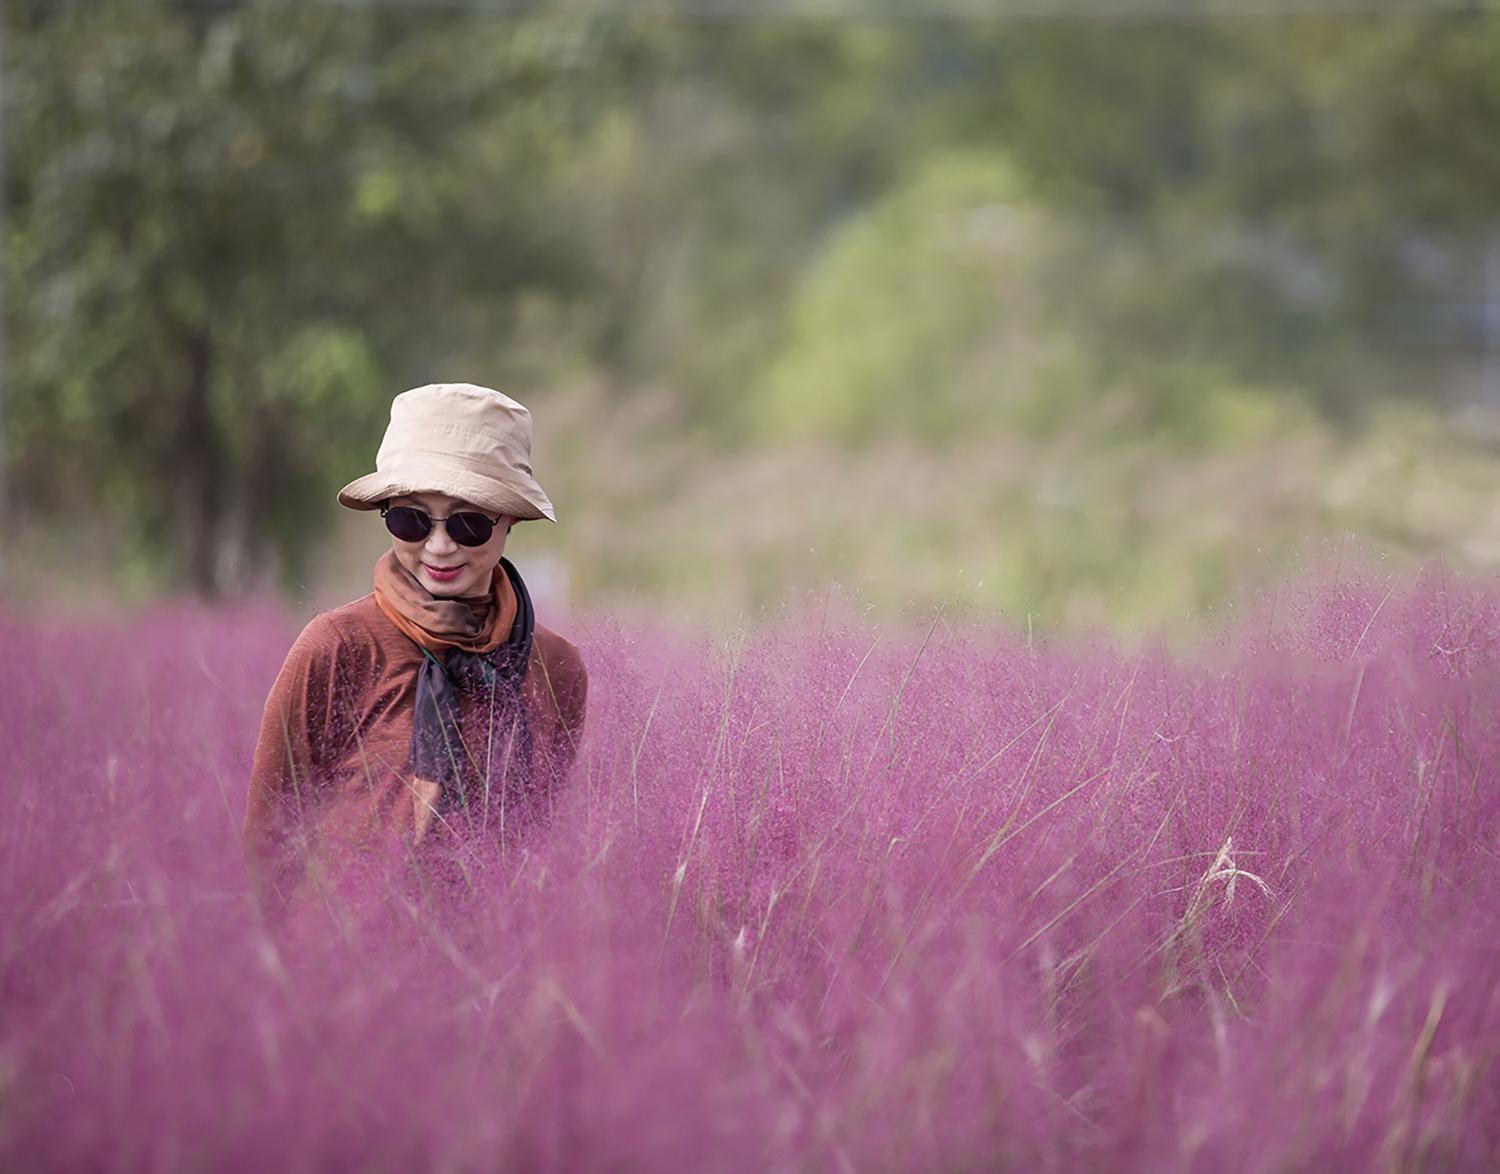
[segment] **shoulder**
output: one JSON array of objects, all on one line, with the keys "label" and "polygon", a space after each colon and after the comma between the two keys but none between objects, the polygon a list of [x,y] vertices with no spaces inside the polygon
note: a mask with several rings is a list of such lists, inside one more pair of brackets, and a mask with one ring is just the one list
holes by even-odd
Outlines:
[{"label": "shoulder", "polygon": [[533,641],[533,660],[541,665],[550,679],[587,680],[587,670],[583,658],[576,645],[554,631],[538,623],[534,626]]},{"label": "shoulder", "polygon": [[588,673],[584,660],[577,646],[559,634],[539,623],[534,628],[530,672],[537,674],[540,684],[556,703],[559,709],[570,724],[581,717],[587,694]]},{"label": "shoulder", "polygon": [[366,660],[382,639],[381,625],[390,627],[371,594],[346,604],[317,613],[305,625],[294,642],[287,658],[288,664],[325,665]]},{"label": "shoulder", "polygon": [[329,638],[337,640],[349,647],[377,643],[392,624],[380,610],[373,593],[368,593],[358,599],[320,613],[309,622],[308,630],[315,626]]}]

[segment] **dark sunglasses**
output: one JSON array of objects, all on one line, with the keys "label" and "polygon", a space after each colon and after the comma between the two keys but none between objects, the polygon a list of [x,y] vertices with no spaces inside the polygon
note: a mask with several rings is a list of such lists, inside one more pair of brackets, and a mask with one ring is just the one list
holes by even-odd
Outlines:
[{"label": "dark sunglasses", "polygon": [[435,520],[443,522],[450,538],[458,545],[469,547],[481,546],[490,540],[499,518],[492,519],[478,512],[456,512],[443,519],[435,519],[423,511],[410,507],[383,507],[380,511],[389,532],[402,541],[414,542],[423,540],[430,534]]}]

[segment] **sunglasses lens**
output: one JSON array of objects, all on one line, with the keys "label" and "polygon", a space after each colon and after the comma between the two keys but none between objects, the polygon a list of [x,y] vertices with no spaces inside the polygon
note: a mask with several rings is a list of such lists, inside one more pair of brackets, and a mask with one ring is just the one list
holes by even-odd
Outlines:
[{"label": "sunglasses lens", "polygon": [[447,532],[455,543],[464,546],[481,546],[489,540],[493,531],[493,525],[487,517],[479,513],[461,512],[450,515],[446,522]]},{"label": "sunglasses lens", "polygon": [[392,507],[385,512],[385,520],[388,531],[397,538],[403,541],[418,541],[426,537],[431,529],[431,519],[420,511],[407,507]]}]

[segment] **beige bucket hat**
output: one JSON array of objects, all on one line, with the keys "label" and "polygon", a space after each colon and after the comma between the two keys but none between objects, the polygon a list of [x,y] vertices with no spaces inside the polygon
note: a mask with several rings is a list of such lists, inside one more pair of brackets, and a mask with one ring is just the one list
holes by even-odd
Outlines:
[{"label": "beige bucket hat", "polygon": [[521,519],[555,519],[554,507],[531,472],[532,422],[527,408],[499,391],[467,383],[428,384],[399,394],[392,402],[390,422],[376,457],[376,471],[350,482],[338,494],[339,503],[354,510],[374,510],[389,498],[411,493],[442,492],[493,512]]}]

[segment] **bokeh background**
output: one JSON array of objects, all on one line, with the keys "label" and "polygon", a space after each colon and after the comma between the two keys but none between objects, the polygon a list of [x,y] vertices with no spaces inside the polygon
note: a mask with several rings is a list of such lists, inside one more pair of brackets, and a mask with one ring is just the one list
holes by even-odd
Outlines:
[{"label": "bokeh background", "polygon": [[8,0],[4,7],[4,595],[16,606],[54,610],[181,593],[217,598],[277,592],[301,612],[363,593],[385,532],[334,504],[336,488],[370,468],[394,393],[425,381],[474,380],[522,398],[538,419],[537,468],[562,524],[519,527],[510,552],[556,605],[756,622],[831,589],[879,617],[967,607],[1020,631],[1203,629],[1312,559],[1349,549],[1395,570],[1432,560],[1484,575],[1500,555],[1500,9],[1477,3],[1137,0],[970,3],[708,0],[644,4],[359,0]]}]

